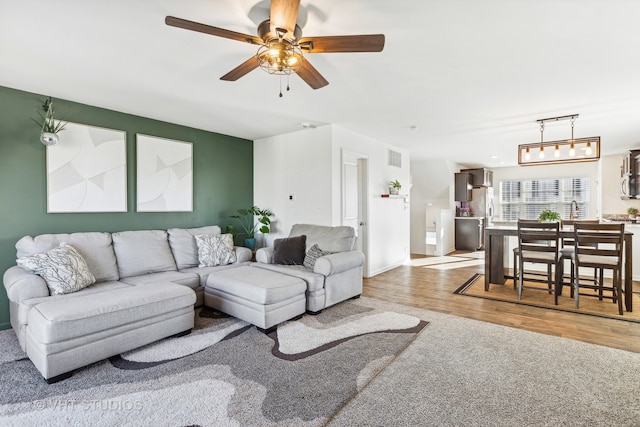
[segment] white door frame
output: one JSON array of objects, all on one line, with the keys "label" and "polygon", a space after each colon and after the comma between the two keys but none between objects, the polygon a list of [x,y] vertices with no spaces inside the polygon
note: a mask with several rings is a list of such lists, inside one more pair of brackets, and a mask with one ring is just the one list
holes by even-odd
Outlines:
[{"label": "white door frame", "polygon": [[358,227],[356,230],[358,237],[358,249],[364,253],[365,259],[363,267],[363,277],[369,277],[369,263],[368,212],[369,208],[368,185],[368,156],[364,154],[348,150],[342,149],[341,172],[341,225],[352,225],[346,223],[345,219],[348,206],[346,198],[348,192],[346,187],[347,183],[347,170],[346,166],[357,167],[358,175]]}]

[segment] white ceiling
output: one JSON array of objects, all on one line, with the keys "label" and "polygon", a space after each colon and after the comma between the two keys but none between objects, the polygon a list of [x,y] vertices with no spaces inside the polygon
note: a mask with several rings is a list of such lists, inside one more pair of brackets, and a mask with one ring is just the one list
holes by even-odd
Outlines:
[{"label": "white ceiling", "polygon": [[[306,56],[331,84],[314,91],[295,75],[291,77],[291,90],[279,99],[279,78],[257,69],[234,83],[218,79],[255,53],[256,46],[164,25],[166,14],[248,34],[256,34],[256,25],[268,15],[269,0],[20,0],[0,0],[0,85],[38,93],[253,140],[298,130],[304,122],[319,125],[331,123],[410,151],[412,158],[444,158],[472,166],[507,166],[517,164],[517,145],[540,141],[537,119],[577,113],[575,137],[602,136],[602,155],[619,153],[640,146],[640,0],[302,0],[299,23],[305,36],[318,36],[384,33],[387,39],[383,53],[331,53]],[[569,138],[569,121],[547,124],[544,141]]]}]

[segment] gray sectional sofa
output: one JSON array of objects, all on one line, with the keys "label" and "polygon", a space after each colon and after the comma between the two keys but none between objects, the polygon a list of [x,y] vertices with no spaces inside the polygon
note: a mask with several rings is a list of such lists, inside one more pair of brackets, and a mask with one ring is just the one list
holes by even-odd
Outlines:
[{"label": "gray sectional sofa", "polygon": [[10,267],[4,274],[4,284],[10,303],[10,321],[22,348],[44,377],[51,382],[64,378],[77,368],[141,346],[165,337],[190,331],[194,323],[194,305],[202,305],[204,285],[211,272],[249,263],[253,253],[247,248],[235,248],[237,261],[230,265],[211,267],[199,267],[198,252],[194,236],[200,234],[221,234],[218,225],[188,229],[174,228],[167,230],[126,231],[113,233],[87,232],[68,234],[49,234],[23,237],[16,244],[18,258],[45,253],[65,242],[80,253],[95,278],[95,283],[76,292],[60,295],[51,295],[44,278],[17,266]]},{"label": "gray sectional sofa", "polygon": [[[252,250],[225,243],[227,264],[201,268],[196,236],[221,234],[219,226],[114,232],[88,232],[26,236],[16,243],[18,266],[9,267],[3,278],[10,305],[10,320],[21,347],[47,381],[51,383],[66,378],[76,369],[169,336],[189,333],[194,324],[194,306],[205,304],[267,330],[282,322],[301,315],[306,311],[316,313],[327,307],[361,294],[364,255],[355,249],[356,237],[352,227],[333,227],[299,224],[292,228],[290,237],[305,236],[307,245],[299,247],[302,256],[315,245],[313,265],[274,265],[274,248],[263,248],[256,253],[257,262],[251,262]],[[75,253],[83,267],[77,277],[91,276],[90,285],[61,294],[52,284],[28,268],[23,261],[49,257],[47,268],[57,273],[58,265],[74,264],[74,256],[60,262],[49,254],[63,249]]]}]

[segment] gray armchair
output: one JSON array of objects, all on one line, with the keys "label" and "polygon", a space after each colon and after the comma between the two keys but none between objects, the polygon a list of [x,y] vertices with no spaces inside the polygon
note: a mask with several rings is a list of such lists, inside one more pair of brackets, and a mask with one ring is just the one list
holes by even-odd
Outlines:
[{"label": "gray armchair", "polygon": [[307,312],[317,313],[330,306],[350,298],[359,297],[362,292],[364,254],[356,249],[356,238],[355,231],[352,227],[344,226],[338,226],[334,227],[305,224],[296,224],[291,229],[289,237],[306,235],[306,253],[316,244],[324,252],[331,253],[317,257],[314,265],[310,268],[303,265],[282,265],[273,263],[273,246],[257,250],[255,267],[267,269],[297,277],[305,281],[307,285]]}]

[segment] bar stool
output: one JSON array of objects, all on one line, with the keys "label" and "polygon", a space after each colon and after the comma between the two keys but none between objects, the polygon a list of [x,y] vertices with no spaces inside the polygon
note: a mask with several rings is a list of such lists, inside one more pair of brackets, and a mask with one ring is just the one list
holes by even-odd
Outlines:
[{"label": "bar stool", "polygon": [[521,299],[523,288],[528,288],[540,290],[542,288],[527,286],[524,285],[524,263],[542,263],[547,265],[547,274],[546,279],[548,286],[547,292],[552,292],[552,285],[560,282],[558,265],[559,261],[559,222],[553,222],[548,223],[544,222],[518,220],[518,264],[519,268],[518,279],[518,299]]},{"label": "bar stool", "polygon": [[[561,237],[560,260],[562,271],[564,270],[564,264],[565,260],[570,260],[570,280],[569,285],[571,289],[570,296],[574,299],[574,290],[573,286],[574,280],[574,266],[573,259],[575,251],[575,244],[574,235],[569,238],[565,237]],[[581,224],[598,224],[600,220],[563,220],[561,226],[563,227],[568,225],[573,226],[578,223]],[[561,295],[565,283],[564,281],[564,277],[561,276],[560,290],[559,291]],[[594,270],[593,282],[595,283],[597,279],[598,270]]]},{"label": "bar stool", "polygon": [[[605,224],[574,224],[575,251],[572,260],[575,267],[574,280],[573,284],[575,297],[575,307],[579,309],[579,296],[596,296],[600,298],[611,298],[618,306],[619,315],[623,315],[622,302],[622,252],[624,237],[624,223],[616,224],[609,223]],[[600,271],[600,278],[593,284],[580,283],[580,267],[594,268]],[[612,286],[608,287],[604,286],[602,269],[611,269],[613,274]],[[586,293],[580,294],[580,288],[587,289],[593,289],[597,291],[597,295]],[[612,296],[604,295],[604,291],[610,291]]]},{"label": "bar stool", "polygon": [[[518,279],[519,275],[518,270],[518,261],[520,252],[520,248],[518,244],[513,250],[513,289],[517,288]],[[539,223],[539,220],[518,219],[518,223],[528,224],[529,223]]]}]

